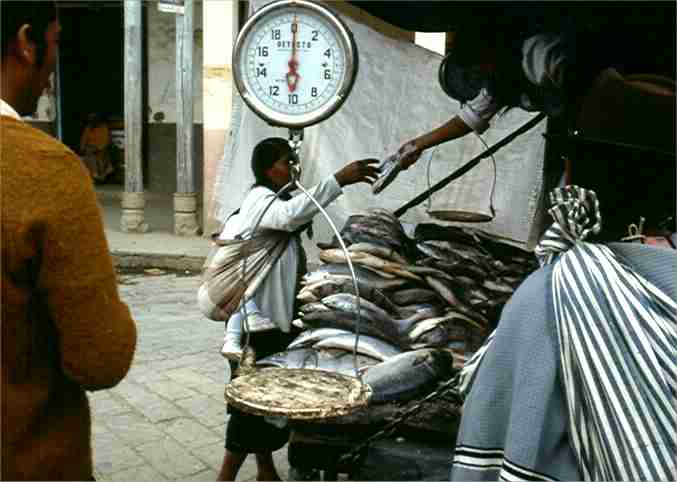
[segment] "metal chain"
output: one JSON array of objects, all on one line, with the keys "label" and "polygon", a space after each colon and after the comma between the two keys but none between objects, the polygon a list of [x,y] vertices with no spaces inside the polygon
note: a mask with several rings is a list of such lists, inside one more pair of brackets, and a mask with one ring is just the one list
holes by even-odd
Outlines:
[{"label": "metal chain", "polygon": [[381,438],[391,435],[398,426],[413,415],[420,411],[421,407],[428,402],[434,400],[450,393],[456,398],[459,403],[463,401],[457,389],[460,378],[460,371],[457,375],[447,381],[407,410],[397,418],[382,429],[369,437],[349,452],[341,456],[338,461],[337,465],[345,463],[354,464],[362,451],[375,441]]}]

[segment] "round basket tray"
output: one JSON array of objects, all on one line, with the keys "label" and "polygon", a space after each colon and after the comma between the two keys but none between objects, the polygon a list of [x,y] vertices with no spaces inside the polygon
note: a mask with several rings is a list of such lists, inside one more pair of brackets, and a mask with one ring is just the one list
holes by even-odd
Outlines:
[{"label": "round basket tray", "polygon": [[475,222],[490,222],[493,218],[491,215],[479,212],[458,210],[429,210],[428,215],[434,218],[446,221],[452,221],[472,223]]},{"label": "round basket tray", "polygon": [[371,396],[371,388],[356,378],[332,372],[306,369],[295,369],[271,367],[260,369],[250,374],[240,376],[234,379],[226,386],[225,393],[226,401],[244,412],[266,416],[277,416],[300,420],[322,419],[344,416],[366,406]]}]

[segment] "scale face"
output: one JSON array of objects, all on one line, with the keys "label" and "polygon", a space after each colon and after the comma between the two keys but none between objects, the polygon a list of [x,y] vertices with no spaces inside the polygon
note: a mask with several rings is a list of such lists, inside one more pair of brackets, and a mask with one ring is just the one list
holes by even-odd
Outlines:
[{"label": "scale face", "polygon": [[237,37],[233,55],[233,70],[236,86],[241,96],[253,111],[271,125],[300,129],[319,122],[333,114],[345,100],[353,86],[358,67],[357,49],[351,33],[343,22],[327,8],[308,0],[278,0],[260,9],[246,23]]}]

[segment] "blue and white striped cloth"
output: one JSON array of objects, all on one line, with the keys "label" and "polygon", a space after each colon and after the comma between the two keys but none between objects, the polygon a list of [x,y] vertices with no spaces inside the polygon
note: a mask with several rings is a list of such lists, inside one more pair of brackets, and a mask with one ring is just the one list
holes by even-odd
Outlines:
[{"label": "blue and white striped cloth", "polygon": [[[551,192],[551,214],[556,220],[535,251],[542,265],[553,263],[551,283],[565,397],[567,407],[570,442],[585,480],[674,480],[677,476],[677,304],[649,281],[622,263],[607,246],[583,242],[589,234],[599,232],[601,225],[598,202],[593,192],[574,186],[568,186]],[[483,357],[492,346],[493,332],[485,344],[466,364],[461,375],[461,392],[468,394]]]}]

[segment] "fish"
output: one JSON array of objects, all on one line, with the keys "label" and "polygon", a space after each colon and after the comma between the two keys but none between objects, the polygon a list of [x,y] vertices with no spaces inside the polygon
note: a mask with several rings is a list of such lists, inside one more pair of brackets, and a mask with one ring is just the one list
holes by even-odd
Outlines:
[{"label": "fish", "polygon": [[392,302],[400,306],[405,306],[414,303],[424,303],[439,300],[438,294],[434,291],[422,288],[411,288],[395,291],[391,295]]},{"label": "fish", "polygon": [[457,305],[459,301],[456,295],[451,287],[443,280],[438,279],[431,276],[426,276],[425,278],[429,286],[451,306]]},{"label": "fish", "polygon": [[[312,284],[303,286],[296,298],[305,303],[305,300],[318,301],[327,296],[340,293],[351,293],[355,294],[352,278],[327,278]],[[398,308],[383,291],[372,287],[367,283],[358,278],[358,284],[359,296],[374,303],[388,312],[394,314],[398,313]]]},{"label": "fish", "polygon": [[[370,318],[387,326],[392,326],[398,336],[406,332],[416,322],[426,317],[434,316],[434,313],[440,308],[429,306],[421,306],[417,313],[412,313],[411,316],[403,318],[394,318],[387,312],[376,305],[366,300],[360,298],[360,310],[366,310]],[[335,310],[350,312],[356,312],[356,307],[358,298],[351,294],[344,293],[329,296],[322,299],[321,302],[327,306]]]},{"label": "fish", "polygon": [[[420,277],[406,270],[403,265],[382,259],[378,257],[365,252],[354,251],[349,253],[350,260],[355,264],[359,264],[363,266],[377,270],[385,277],[392,276],[398,276],[422,282]],[[347,263],[345,253],[339,249],[321,250],[319,254],[320,259],[326,263]]]},{"label": "fish", "polygon": [[446,309],[441,304],[425,303],[419,303],[417,304],[408,305],[400,307],[398,311],[400,318],[405,318],[412,321],[418,321],[442,315]]},{"label": "fish", "polygon": [[473,234],[460,227],[439,225],[434,223],[418,223],[414,232],[414,238],[421,241],[432,240],[447,240],[451,239],[457,242],[472,246],[479,244],[480,240]]},{"label": "fish", "polygon": [[[304,314],[302,319],[304,326],[311,328],[336,328],[356,333],[358,330],[356,312],[351,311],[332,310],[328,312],[321,311]],[[359,333],[375,337],[392,343],[400,347],[407,346],[403,340],[405,329],[409,327],[401,328],[391,323],[384,323],[372,317],[368,311],[361,309],[361,318],[359,326]]]},{"label": "fish", "polygon": [[348,247],[348,251],[355,252],[364,252],[378,257],[387,260],[404,265],[408,264],[408,260],[392,248],[386,248],[380,245],[364,242],[362,242],[353,244]]},{"label": "fish", "polygon": [[[406,279],[396,278],[387,279],[371,270],[359,265],[353,266],[358,281],[366,284],[373,288],[383,290],[391,289],[403,286],[408,282]],[[326,279],[330,279],[345,278],[352,279],[351,273],[347,264],[324,264],[317,269],[303,276],[302,284],[309,284]]]},{"label": "fish", "polygon": [[299,308],[301,314],[306,314],[314,312],[323,311],[330,311],[332,310],[320,301],[314,302],[303,305]]},{"label": "fish", "polygon": [[355,363],[356,361],[358,369],[378,364],[380,360],[358,354],[355,358],[352,353],[341,350],[317,350],[310,348],[301,348],[299,349],[283,351],[269,356],[257,361],[256,365],[260,367],[299,368],[329,371],[346,375],[355,375]]},{"label": "fish", "polygon": [[393,402],[402,402],[417,398],[430,392],[436,388],[438,382],[447,380],[455,373],[453,356],[450,351],[434,349],[422,349],[404,352],[385,361],[371,366],[365,370],[362,380],[372,388],[371,404],[378,404]]},{"label": "fish", "polygon": [[304,331],[297,336],[287,347],[288,350],[292,349],[309,347],[322,340],[331,337],[339,335],[354,335],[352,332],[345,330],[333,328],[320,328],[318,329],[313,329]]},{"label": "fish", "polygon": [[489,271],[475,264],[462,260],[450,261],[440,260],[432,257],[428,257],[418,261],[417,264],[419,263],[423,265],[431,266],[444,272],[451,276],[465,276],[470,277],[480,282],[486,279],[490,276]]},{"label": "fish", "polygon": [[489,279],[482,282],[482,287],[492,292],[511,295],[514,291],[514,288],[505,283]]},{"label": "fish", "polygon": [[[366,335],[360,335],[357,344],[357,353],[384,361],[403,352],[402,350],[385,341]],[[355,341],[358,336],[350,332],[346,334],[341,334],[324,338],[312,345],[314,349],[326,349],[330,348],[353,352],[355,345]]]}]

